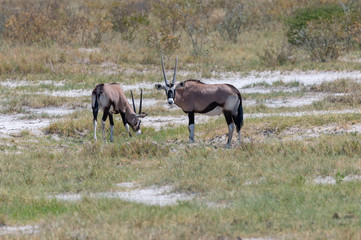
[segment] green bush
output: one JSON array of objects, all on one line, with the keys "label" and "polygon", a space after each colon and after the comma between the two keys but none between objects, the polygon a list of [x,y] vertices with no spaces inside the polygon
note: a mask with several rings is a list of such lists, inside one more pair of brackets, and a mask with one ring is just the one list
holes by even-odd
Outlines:
[{"label": "green bush", "polygon": [[286,34],[290,43],[301,47],[308,51],[310,56],[311,60],[323,62],[336,59],[346,51],[348,51],[361,43],[360,18],[360,8],[355,5],[351,8],[351,4],[347,9],[344,5],[330,4],[323,4],[304,8],[297,11],[295,13],[288,21],[289,29]]},{"label": "green bush", "polygon": [[344,31],[344,25],[337,20],[339,19],[334,19],[332,20],[327,20],[316,22],[312,22],[308,23],[307,27],[300,35],[302,38],[302,44],[305,49],[310,53],[311,60],[316,61],[325,62],[330,60],[337,59],[347,48],[347,42],[348,36],[346,31]]},{"label": "green bush", "polygon": [[343,9],[339,5],[335,4],[329,4],[325,5],[321,5],[311,6],[297,10],[292,17],[288,18],[287,22],[289,27],[289,29],[286,34],[290,43],[294,45],[302,45],[303,43],[302,33],[307,27],[307,23],[317,20],[324,20],[322,21],[328,20],[339,17],[343,15]]}]

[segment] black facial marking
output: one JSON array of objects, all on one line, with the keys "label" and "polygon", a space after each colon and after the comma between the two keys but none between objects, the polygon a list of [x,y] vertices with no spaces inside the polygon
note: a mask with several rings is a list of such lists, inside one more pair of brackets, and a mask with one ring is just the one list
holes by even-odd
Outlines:
[{"label": "black facial marking", "polygon": [[173,90],[169,90],[167,94],[168,100],[170,98],[174,98],[174,94]]}]

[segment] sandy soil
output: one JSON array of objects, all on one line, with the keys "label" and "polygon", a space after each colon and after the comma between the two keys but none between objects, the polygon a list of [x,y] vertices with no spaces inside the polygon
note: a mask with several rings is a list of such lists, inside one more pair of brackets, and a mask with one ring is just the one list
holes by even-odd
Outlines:
[{"label": "sandy soil", "polygon": [[93,198],[114,198],[121,199],[127,201],[140,203],[148,205],[163,206],[176,205],[180,201],[189,201],[193,199],[195,195],[192,195],[180,193],[174,193],[172,186],[162,186],[160,187],[156,186],[152,186],[145,188],[140,188],[134,183],[121,183],[116,185],[125,191],[104,192],[98,193],[92,193],[88,195],[82,194],[59,194],[54,196],[50,196],[50,198],[54,198],[58,200],[65,201],[79,201],[85,196]]},{"label": "sandy soil", "polygon": [[[264,72],[252,72],[248,74],[236,73],[213,73],[219,77],[215,78],[203,79],[205,83],[230,83],[239,88],[241,92],[246,93],[262,93],[261,94],[280,91],[295,92],[301,89],[297,87],[276,87],[266,88],[261,86],[249,87],[255,84],[264,82],[270,84],[277,81],[290,82],[298,81],[300,84],[309,85],[326,81],[332,81],[342,78],[352,79],[357,81],[361,81],[361,71],[356,71],[346,72],[342,71],[338,72],[327,71],[323,72],[309,71],[305,72],[301,71],[266,71]],[[29,115],[20,114],[16,115],[10,114],[0,114],[0,137],[15,134],[24,130],[28,130],[36,134],[41,134],[41,129],[49,125],[51,118],[27,119]],[[298,98],[294,97],[275,99],[266,99],[260,102],[253,100],[248,100],[244,101],[244,106],[248,106],[262,104],[272,108],[291,107],[298,107],[311,104],[324,98],[329,95],[322,93],[307,93],[306,96]],[[157,130],[181,124],[187,124],[188,120],[187,115],[177,117],[169,116],[149,116],[143,119],[142,126],[153,127]],[[0,85],[7,88],[12,88],[20,86],[47,85],[64,86],[65,81],[57,82],[50,80],[37,81],[13,80],[0,81]],[[45,91],[37,93],[53,96],[70,97],[77,98],[91,95],[91,89],[74,89],[76,90],[58,91]],[[28,109],[30,114],[34,114],[38,115],[45,114],[51,117],[60,116],[72,113],[77,110],[62,107],[58,108]],[[317,111],[311,112],[295,112],[275,114],[245,114],[245,118],[258,118],[272,116],[281,116],[281,117],[310,115],[317,114],[327,114],[331,112]],[[169,108],[165,100],[161,101],[153,99],[145,99],[143,103],[144,108],[155,106],[160,106],[170,110],[177,110],[178,107]],[[124,90],[154,89],[154,83],[141,83],[134,85],[123,85]],[[196,115],[196,122],[202,123],[215,118],[202,115]],[[335,111],[334,113],[338,114],[356,112],[360,111],[349,109],[351,110]],[[89,52],[89,49],[82,49],[81,52]],[[104,63],[104,67],[114,66]],[[136,105],[139,106],[139,100],[136,98]],[[131,103],[131,98],[127,100]],[[183,75],[188,74],[184,71]],[[88,109],[90,110],[90,103]]]}]

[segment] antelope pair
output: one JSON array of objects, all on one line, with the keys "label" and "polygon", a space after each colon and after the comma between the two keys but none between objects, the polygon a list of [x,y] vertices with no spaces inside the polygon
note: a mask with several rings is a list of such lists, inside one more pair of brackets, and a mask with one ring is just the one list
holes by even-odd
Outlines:
[{"label": "antelope pair", "polygon": [[228,127],[228,138],[226,147],[230,149],[235,124],[238,134],[238,140],[241,145],[241,135],[240,131],[243,124],[243,115],[242,100],[240,92],[233,86],[229,84],[205,84],[198,80],[191,79],[183,81],[175,85],[177,66],[177,59],[176,57],[173,78],[171,83],[168,82],[165,72],[163,57],[162,55],[161,61],[164,80],[165,85],[157,84],[154,86],[159,90],[164,89],[167,97],[169,105],[175,104],[188,114],[189,121],[188,125],[189,133],[189,143],[194,143],[194,131],[195,127],[194,114],[199,113],[209,115],[220,115],[222,112],[225,117]]},{"label": "antelope pair", "polygon": [[92,107],[93,113],[94,139],[97,139],[96,133],[97,121],[97,117],[99,108],[103,109],[103,116],[101,121],[102,131],[102,137],[105,142],[105,134],[104,130],[107,117],[109,116],[110,128],[110,141],[113,142],[113,130],[114,126],[113,115],[114,114],[120,113],[123,123],[125,127],[128,132],[129,136],[131,136],[129,125],[137,134],[141,134],[140,126],[141,120],[139,119],[144,117],[147,115],[142,113],[142,90],[140,100],[139,113],[137,114],[134,102],[133,93],[131,92],[132,97],[133,109],[128,102],[120,85],[115,83],[109,84],[98,84],[94,89],[92,93]]},{"label": "antelope pair", "polygon": [[[175,85],[177,66],[177,60],[176,58],[172,83],[169,83],[166,77],[163,58],[162,56],[161,61],[163,74],[165,85],[157,84],[155,86],[158,90],[163,89],[165,90],[169,105],[175,104],[181,108],[184,112],[188,114],[189,121],[188,125],[189,133],[189,142],[194,144],[194,135],[195,123],[194,114],[199,113],[209,115],[217,115],[224,114],[228,127],[228,138],[226,147],[230,149],[235,124],[238,134],[238,140],[241,145],[241,135],[240,131],[243,124],[243,115],[242,100],[240,92],[233,86],[229,84],[205,84],[198,80],[191,79],[183,81]],[[92,93],[92,102],[94,130],[94,139],[97,139],[96,135],[97,117],[99,106],[104,112],[101,123],[103,140],[105,140],[105,136],[104,129],[106,120],[109,114],[110,128],[111,132],[110,141],[113,141],[113,129],[114,125],[113,118],[113,114],[120,113],[124,124],[130,137],[129,124],[134,131],[140,134],[140,119],[146,115],[141,113],[142,101],[142,92],[141,94],[139,114],[136,114],[133,95],[132,93],[133,110],[126,98],[120,85],[113,83],[111,84],[100,84],[96,86]]]}]

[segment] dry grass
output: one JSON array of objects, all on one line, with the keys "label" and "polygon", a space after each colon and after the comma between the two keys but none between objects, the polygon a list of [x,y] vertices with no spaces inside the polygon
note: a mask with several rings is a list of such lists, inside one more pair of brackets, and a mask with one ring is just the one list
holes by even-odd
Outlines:
[{"label": "dry grass", "polygon": [[[26,107],[37,108],[66,106],[70,108],[82,107],[87,109],[53,121],[40,137],[26,130],[9,138],[1,137],[0,150],[0,225],[40,225],[40,232],[33,235],[11,235],[3,237],[10,239],[229,239],[256,237],[290,239],[359,239],[361,213],[359,205],[360,193],[360,182],[339,182],[334,185],[315,185],[312,180],[318,176],[336,177],[360,174],[361,139],[358,133],[322,133],[318,136],[289,140],[285,134],[292,129],[304,130],[327,126],[350,126],[361,123],[359,113],[312,115],[297,117],[278,117],[246,118],[242,129],[243,145],[225,149],[225,139],[228,129],[223,116],[207,123],[195,125],[196,144],[187,144],[188,134],[187,123],[158,131],[142,126],[142,135],[129,137],[119,117],[115,121],[115,143],[102,142],[100,126],[98,129],[98,142],[93,141],[92,113],[89,107],[90,97],[68,98],[32,94],[49,90],[91,89],[99,82],[118,82],[124,84],[163,82],[160,65],[160,53],[148,48],[144,41],[145,32],[140,32],[138,38],[131,42],[124,40],[119,34],[108,35],[96,46],[44,44],[14,44],[3,40],[0,49],[0,81],[11,79],[35,81],[52,79],[55,83],[62,82],[63,86],[47,85],[1,88],[1,113],[25,112]],[[295,50],[292,60],[281,66],[266,66],[260,58],[270,45],[278,47],[284,40],[285,29],[279,25],[268,24],[242,32],[236,44],[222,41],[217,33],[213,32],[206,38],[205,53],[199,56],[191,55],[192,47],[185,34],[181,36],[181,47],[173,56],[167,56],[166,69],[173,70],[174,56],[178,55],[178,71],[185,73],[178,80],[192,77],[199,78],[213,76],[214,72],[237,71],[298,69],[303,70],[360,70],[360,63],[335,61],[324,63],[311,63],[303,50]],[[244,99],[261,102],[265,99],[300,98],[309,92],[349,93],[343,96],[329,97],[310,106],[271,109],[261,104],[244,108],[246,114],[339,109],[359,109],[359,83],[344,79],[307,88],[296,82],[289,84],[279,81],[270,86],[262,84],[266,88],[280,88],[299,87],[300,91],[293,93],[281,92],[266,94],[243,94]],[[120,182],[137,182],[143,186],[158,185],[172,185],[176,191],[195,194],[195,200],[166,207],[147,206],[115,199],[85,198],[78,202],[64,202],[47,198],[58,193],[95,193],[115,190]],[[181,110],[172,111],[156,106],[143,109],[151,116],[184,115]],[[153,89],[144,92],[145,99],[165,100],[164,92]],[[105,135],[109,138],[109,126],[107,121]]]}]

